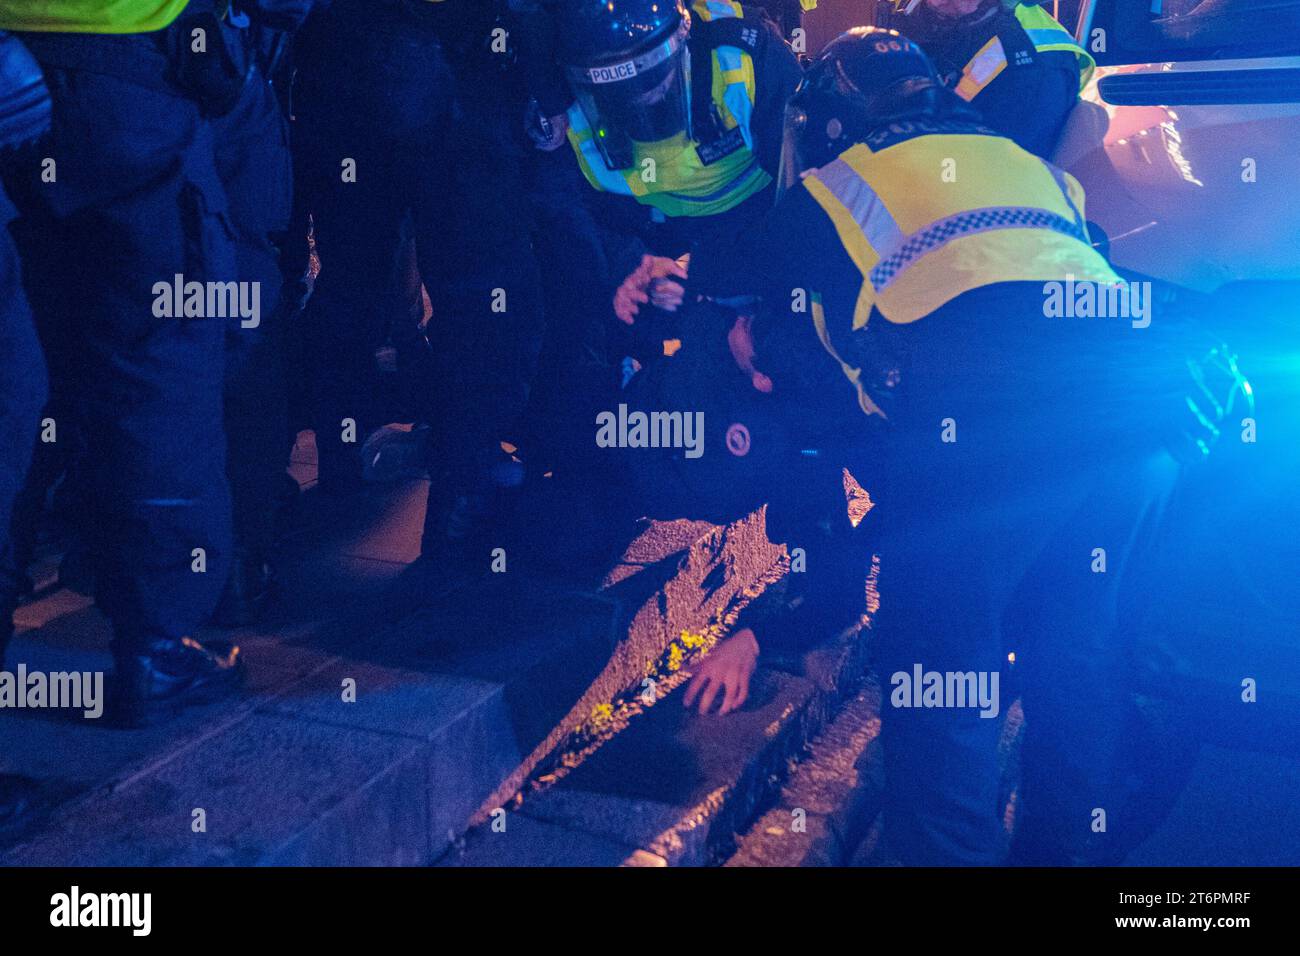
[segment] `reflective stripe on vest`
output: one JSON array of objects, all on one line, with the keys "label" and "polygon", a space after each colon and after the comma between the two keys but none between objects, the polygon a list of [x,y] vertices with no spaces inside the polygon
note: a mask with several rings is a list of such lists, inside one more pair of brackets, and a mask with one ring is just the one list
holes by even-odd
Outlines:
[{"label": "reflective stripe on vest", "polygon": [[[1018,281],[1061,281],[1069,274],[1080,280],[1114,283],[1119,279],[1087,240],[1082,212],[1083,190],[1073,178],[1003,138],[976,134],[930,134],[908,139],[875,153],[862,143],[851,148],[833,162],[809,174],[802,183],[834,223],[839,238],[863,278],[853,317],[853,329],[864,327],[874,307],[891,323],[909,323],[924,317],[962,293],[989,284]],[[955,161],[956,181],[942,182],[939,172]]]},{"label": "reflective stripe on vest", "polygon": [[995,35],[973,56],[963,69],[961,77],[954,89],[958,96],[969,102],[982,92],[1007,66],[1005,51],[1000,38]]},{"label": "reflective stripe on vest", "polygon": [[1072,35],[1041,6],[1029,4],[1020,4],[1014,9],[1015,16],[1039,52],[1062,51],[1074,53],[1078,62],[1080,77],[1080,91],[1084,88],[1095,70],[1095,62],[1092,56],[1079,45]]},{"label": "reflective stripe on vest", "polygon": [[[699,158],[695,143],[684,134],[659,143],[633,143],[633,164],[624,170],[609,169],[595,141],[593,130],[579,103],[568,110],[569,128],[568,137],[585,177],[596,190],[633,197],[669,217],[706,216],[726,212],[766,187],[772,179],[755,158],[751,124],[757,87],[751,55],[733,46],[718,46],[711,52],[712,98],[726,130],[739,128],[745,147],[707,166]],[[709,19],[740,15],[738,3],[708,0]]]}]

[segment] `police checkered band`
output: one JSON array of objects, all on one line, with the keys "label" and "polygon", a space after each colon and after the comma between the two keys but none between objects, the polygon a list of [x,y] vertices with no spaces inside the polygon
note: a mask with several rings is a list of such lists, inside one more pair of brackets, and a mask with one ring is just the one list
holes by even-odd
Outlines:
[{"label": "police checkered band", "polygon": [[1081,228],[1074,222],[1058,214],[1040,208],[1026,207],[990,207],[960,213],[938,221],[907,238],[898,250],[878,263],[870,272],[870,282],[877,292],[889,286],[904,269],[923,256],[958,238],[968,235],[1008,228],[1034,228],[1047,229],[1087,243],[1088,239]]}]

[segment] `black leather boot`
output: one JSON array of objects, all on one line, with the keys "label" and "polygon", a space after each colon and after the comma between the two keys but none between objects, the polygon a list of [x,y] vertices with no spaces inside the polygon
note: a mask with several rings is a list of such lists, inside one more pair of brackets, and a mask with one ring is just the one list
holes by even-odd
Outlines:
[{"label": "black leather boot", "polygon": [[219,627],[230,628],[244,627],[256,622],[273,593],[275,584],[275,577],[272,567],[264,558],[250,552],[238,551],[232,563],[230,573],[212,621]]},{"label": "black leather boot", "polygon": [[173,717],[184,707],[215,702],[235,693],[243,680],[243,669],[238,646],[213,643],[207,646],[187,637],[177,641],[161,640],[149,644],[142,653],[125,653],[114,650],[115,668],[109,700],[109,717],[113,725],[130,728],[145,727]]}]

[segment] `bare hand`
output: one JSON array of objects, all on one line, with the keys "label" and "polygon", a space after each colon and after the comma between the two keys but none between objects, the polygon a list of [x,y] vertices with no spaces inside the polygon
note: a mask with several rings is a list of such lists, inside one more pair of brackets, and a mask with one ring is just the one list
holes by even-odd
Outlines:
[{"label": "bare hand", "polygon": [[687,278],[686,266],[667,257],[642,256],[640,265],[625,279],[616,292],[613,305],[616,316],[625,324],[632,325],[640,310],[640,306],[653,300],[654,306],[673,312],[680,306],[685,290],[680,284],[670,281],[670,277]]},{"label": "bare hand", "polygon": [[770,378],[755,368],[754,361],[755,350],[752,337],[752,316],[739,316],[728,334],[728,344],[734,360],[739,368],[748,375],[754,388],[763,393],[771,393],[774,387]]},{"label": "bare hand", "polygon": [[684,706],[689,709],[698,697],[700,714],[708,713],[720,692],[722,696],[718,716],[724,715],[740,708],[748,698],[750,681],[757,664],[759,647],[752,629],[745,628],[716,646],[695,669],[691,680],[686,689],[683,701]]}]

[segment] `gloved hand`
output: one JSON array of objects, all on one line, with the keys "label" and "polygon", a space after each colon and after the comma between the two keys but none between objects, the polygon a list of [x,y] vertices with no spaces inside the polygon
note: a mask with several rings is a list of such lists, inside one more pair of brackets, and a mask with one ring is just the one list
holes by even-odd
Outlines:
[{"label": "gloved hand", "polygon": [[1226,344],[1216,343],[1205,351],[1185,360],[1188,379],[1175,425],[1169,439],[1169,447],[1177,459],[1187,464],[1197,463],[1209,456],[1224,428],[1233,428],[1241,416],[1252,417],[1254,413],[1254,390],[1239,367],[1237,357]]},{"label": "gloved hand", "polygon": [[569,124],[567,115],[563,112],[553,116],[545,116],[538,107],[535,101],[530,101],[528,112],[525,118],[525,129],[537,149],[547,152],[552,152],[564,145],[566,141]]},{"label": "gloved hand", "polygon": [[19,38],[0,30],[0,151],[13,149],[34,141],[44,135],[50,128],[52,108],[49,92],[39,65]]}]

